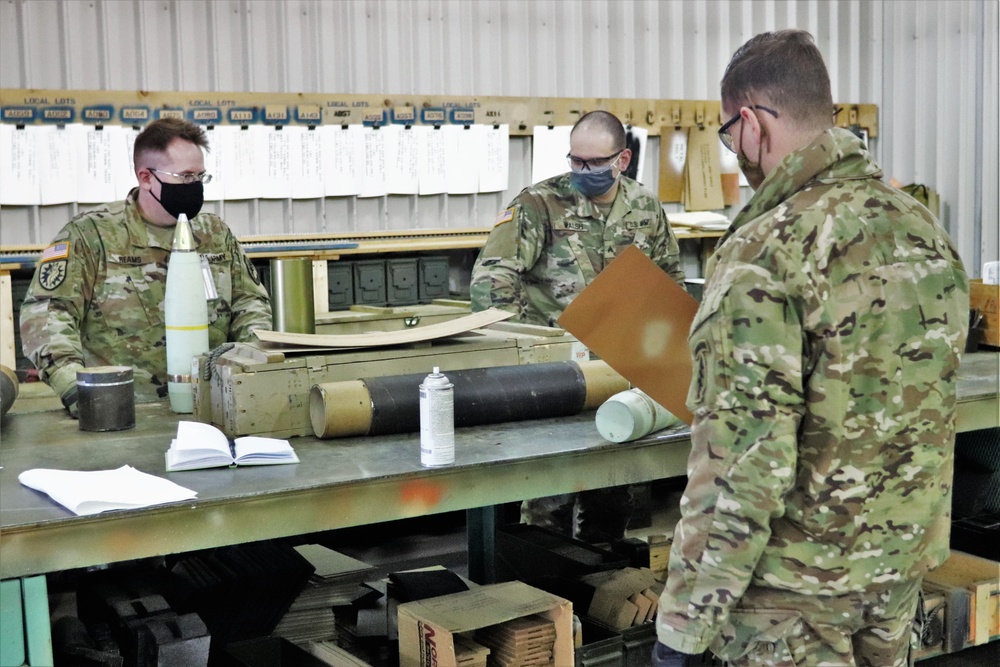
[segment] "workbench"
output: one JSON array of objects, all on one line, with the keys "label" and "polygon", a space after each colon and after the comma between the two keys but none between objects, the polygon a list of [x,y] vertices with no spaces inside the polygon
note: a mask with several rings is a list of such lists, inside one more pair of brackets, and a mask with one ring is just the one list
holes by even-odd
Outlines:
[{"label": "workbench", "polygon": [[[0,579],[27,578],[55,571],[459,510],[470,510],[470,575],[490,580],[491,506],[528,498],[685,475],[690,433],[684,425],[632,443],[614,444],[603,439],[594,428],[592,411],[573,417],[463,428],[456,431],[456,463],[450,467],[430,469],[419,466],[419,434],[324,440],[304,436],[290,440],[301,461],[298,465],[228,468],[166,473],[164,456],[180,419],[163,403],[137,405],[135,429],[109,433],[84,432],[63,411],[7,414],[0,429]],[[114,511],[87,517],[76,516],[40,493],[19,484],[18,474],[32,468],[96,470],[117,468],[125,465],[169,479],[198,493],[195,501],[136,510]],[[958,430],[967,431],[1000,426],[998,391],[999,353],[966,354],[960,371]]]}]

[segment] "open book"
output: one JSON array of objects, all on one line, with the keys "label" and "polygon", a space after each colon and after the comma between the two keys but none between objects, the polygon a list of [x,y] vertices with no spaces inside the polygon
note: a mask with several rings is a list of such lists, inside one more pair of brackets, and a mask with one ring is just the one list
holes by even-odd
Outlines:
[{"label": "open book", "polygon": [[257,436],[242,436],[231,443],[223,432],[211,424],[181,420],[178,424],[177,434],[165,455],[167,471],[176,471],[240,465],[268,465],[298,463],[299,459],[287,440]]}]

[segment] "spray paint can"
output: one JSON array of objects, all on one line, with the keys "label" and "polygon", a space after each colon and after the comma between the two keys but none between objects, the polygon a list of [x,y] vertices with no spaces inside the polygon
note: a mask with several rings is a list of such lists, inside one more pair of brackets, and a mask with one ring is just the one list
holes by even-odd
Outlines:
[{"label": "spray paint can", "polygon": [[438,367],[434,367],[432,373],[424,378],[423,383],[419,385],[420,441],[421,465],[427,467],[435,467],[453,464],[455,459],[454,430],[454,385],[440,372]]}]

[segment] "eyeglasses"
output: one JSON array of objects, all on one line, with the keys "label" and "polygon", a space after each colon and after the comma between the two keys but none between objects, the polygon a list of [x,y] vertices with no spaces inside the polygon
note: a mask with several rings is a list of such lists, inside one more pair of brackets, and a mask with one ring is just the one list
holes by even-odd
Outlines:
[{"label": "eyeglasses", "polygon": [[[720,139],[725,147],[733,153],[737,152],[733,145],[733,139],[729,132],[734,123],[740,119],[741,114],[737,113],[734,117],[721,126],[718,132]],[[779,112],[761,105],[750,105],[750,108],[764,111],[777,118],[779,117]]]},{"label": "eyeglasses", "polygon": [[162,173],[180,179],[183,184],[191,184],[197,182],[207,184],[211,182],[213,177],[209,172],[202,172],[197,174],[193,173],[189,173],[179,174],[152,168],[146,168],[151,172]]},{"label": "eyeglasses", "polygon": [[566,156],[568,163],[572,170],[577,172],[585,170],[592,171],[595,169],[600,169],[606,166],[623,153],[625,149],[624,148],[616,153],[606,157],[584,159],[574,156],[568,152]]}]

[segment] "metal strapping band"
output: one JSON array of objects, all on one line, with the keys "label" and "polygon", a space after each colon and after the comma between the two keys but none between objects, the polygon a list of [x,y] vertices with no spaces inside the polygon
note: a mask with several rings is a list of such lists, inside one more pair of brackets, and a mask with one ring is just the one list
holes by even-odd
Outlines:
[{"label": "metal strapping band", "polygon": [[179,383],[191,383],[193,377],[189,374],[185,374],[177,375],[168,374],[167,376],[168,382]]},{"label": "metal strapping band", "polygon": [[133,379],[115,382],[98,382],[78,381],[76,385],[84,387],[110,387],[128,385],[133,384]]}]

